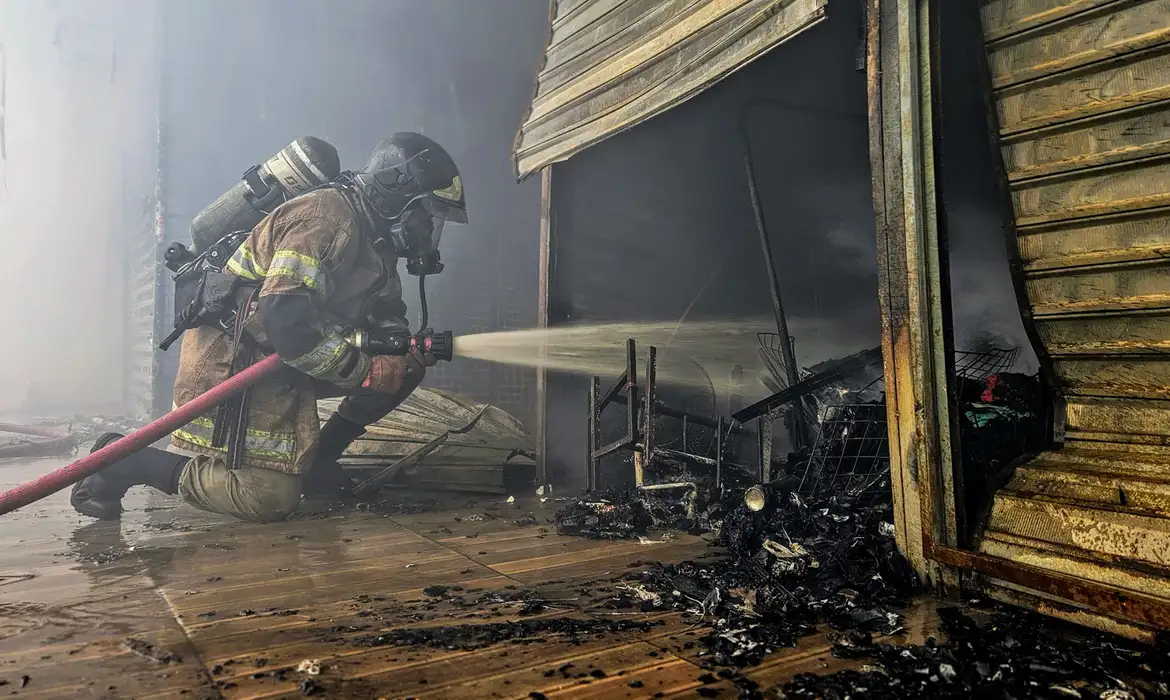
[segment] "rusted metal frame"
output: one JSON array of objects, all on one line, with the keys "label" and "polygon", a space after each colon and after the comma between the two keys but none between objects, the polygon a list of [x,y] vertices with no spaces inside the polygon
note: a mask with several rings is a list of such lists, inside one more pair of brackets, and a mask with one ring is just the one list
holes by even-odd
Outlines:
[{"label": "rusted metal frame", "polygon": [[[552,165],[541,170],[541,201],[539,235],[538,300],[536,326],[541,329],[549,327],[551,252],[553,232]],[[542,334],[538,341],[538,363],[536,371],[536,423],[535,427],[537,456],[536,463],[538,485],[548,486],[547,451],[548,371],[546,366],[547,350],[546,340]]]},{"label": "rusted metal frame", "polygon": [[929,40],[929,70],[925,72],[929,79],[931,117],[929,151],[933,155],[930,181],[934,183],[934,207],[935,235],[927,237],[928,248],[938,279],[932,314],[940,322],[933,328],[935,336],[933,340],[936,399],[939,414],[939,449],[943,459],[940,463],[945,507],[948,513],[948,522],[954,522],[953,545],[963,545],[969,542],[968,516],[965,508],[963,474],[959,435],[959,409],[956,392],[952,390],[956,385],[954,334],[949,249],[949,230],[943,177],[937,175],[944,171],[945,153],[943,146],[944,132],[942,98],[943,82],[942,78],[940,0],[929,0],[928,25],[925,34]]},{"label": "rusted metal frame", "polygon": [[603,409],[612,403],[619,403],[624,406],[628,406],[628,400],[619,393],[626,389],[629,382],[630,373],[628,368],[611,387],[606,392],[601,398],[600,408]]},{"label": "rusted metal frame", "polygon": [[[589,440],[589,472],[587,481],[591,490],[596,489],[599,464],[600,459],[619,450],[634,447],[639,442],[638,417],[638,397],[636,341],[632,338],[627,340],[627,366],[625,372],[603,397],[600,391],[600,377],[593,376],[589,398],[589,424],[588,428]],[[626,394],[626,402],[627,431],[624,436],[604,446],[600,446],[600,414],[606,407],[615,402],[615,398],[624,390]],[[636,462],[635,467],[637,473],[639,466]]]},{"label": "rusted metal frame", "polygon": [[[738,125],[749,196],[767,273],[778,334],[781,340],[781,353],[788,385],[793,386],[799,382],[793,340],[790,336],[780,290],[775,261],[772,251],[764,210],[757,186],[749,127],[749,117],[753,109],[765,107],[793,112],[808,113],[824,117],[849,120],[863,118],[860,114],[816,109],[774,98],[755,98],[744,103],[739,111]],[[790,434],[796,447],[807,446],[812,437],[812,430],[806,419],[807,404],[801,397],[797,402],[797,410],[788,412],[786,417]]]},{"label": "rusted metal frame", "polygon": [[1158,632],[1149,627],[1098,612],[1070,602],[1039,594],[1016,585],[991,577],[972,575],[969,588],[972,594],[1016,607],[1033,610],[1048,617],[1152,645],[1157,641]]},{"label": "rusted metal frame", "polygon": [[914,523],[907,516],[908,501],[914,501],[907,487],[909,468],[903,456],[899,412],[902,402],[893,335],[896,324],[898,294],[895,286],[900,278],[897,246],[891,246],[891,238],[896,238],[898,221],[891,213],[900,207],[899,176],[890,166],[900,156],[895,152],[887,159],[886,149],[896,150],[896,143],[886,144],[886,122],[893,117],[886,108],[886,96],[896,84],[896,78],[883,80],[881,71],[884,62],[889,62],[890,28],[896,18],[889,0],[869,0],[866,9],[866,72],[870,159],[875,221],[879,308],[881,317],[883,368],[887,393],[887,417],[895,532],[898,547],[920,574],[925,565]]},{"label": "rusted metal frame", "polygon": [[758,477],[762,483],[768,481],[771,470],[771,465],[773,449],[773,433],[774,425],[778,412],[774,410],[757,417],[757,431]]},{"label": "rusted metal frame", "polygon": [[639,393],[637,365],[637,348],[635,339],[629,338],[627,342],[627,350],[626,354],[627,368],[626,372],[627,382],[627,435],[632,444],[637,443],[638,433],[638,403]]},{"label": "rusted metal frame", "polygon": [[598,476],[600,461],[595,455],[600,446],[600,423],[599,416],[600,394],[600,378],[595,376],[590,378],[590,388],[588,394],[588,419],[586,452],[587,478],[587,491],[596,491],[598,487]]},{"label": "rusted metal frame", "polygon": [[644,469],[652,460],[655,448],[654,439],[654,408],[656,401],[656,374],[657,348],[651,345],[647,350],[645,396],[644,400],[645,404],[643,413],[645,421],[641,431],[641,448],[635,447],[635,486],[641,488],[644,484]]},{"label": "rusted metal frame", "polygon": [[[645,384],[638,383],[636,340],[627,339],[627,368],[621,377],[607,393],[602,394],[600,377],[592,376],[588,398],[587,485],[588,490],[597,490],[600,459],[622,449],[632,449],[635,482],[636,488],[658,490],[670,488],[694,487],[690,482],[674,484],[645,484],[645,469],[656,453],[715,467],[717,484],[721,481],[724,464],[723,453],[725,424],[722,417],[711,423],[717,433],[717,457],[713,459],[655,446],[654,419],[657,414],[669,415],[687,421],[706,423],[684,412],[670,409],[659,402],[656,397],[657,349],[654,345],[647,347]],[[623,404],[627,410],[627,434],[604,446],[600,445],[600,417],[603,410],[611,404]]]},{"label": "rusted metal frame", "polygon": [[928,461],[925,475],[931,495],[923,502],[932,541],[955,547],[960,541],[957,471],[954,435],[957,427],[953,412],[957,407],[952,400],[953,356],[948,271],[946,265],[941,179],[939,140],[934,121],[941,114],[941,102],[936,92],[941,87],[939,56],[939,0],[917,0],[918,114],[921,212],[920,227],[922,239],[920,260],[918,268],[923,274],[920,289],[925,299],[911,308],[919,308],[925,317],[915,327],[924,329],[923,348],[924,391],[933,405],[933,418],[926,423],[934,428],[934,438],[921,443]]},{"label": "rusted metal frame", "polygon": [[448,430],[438,434],[429,442],[419,446],[398,460],[367,479],[353,488],[353,495],[361,495],[379,488],[392,477],[408,467],[414,466],[445,444],[449,437],[453,435],[464,435],[471,431],[485,414],[489,406],[484,405],[474,416],[470,421],[458,428]]},{"label": "rusted metal frame", "polygon": [[923,95],[924,66],[929,69],[929,56],[920,50],[924,37],[926,0],[874,0],[869,7],[867,41],[867,79],[870,114],[871,155],[878,243],[879,299],[882,316],[882,339],[896,535],[899,546],[919,575],[932,585],[957,585],[957,578],[949,568],[936,565],[926,554],[931,542],[955,531],[953,522],[946,522],[948,512],[943,501],[935,363],[934,328],[943,327],[938,304],[940,277],[931,274],[926,237],[936,232],[932,221],[928,229],[926,220],[935,210],[926,206],[934,191],[927,181],[932,165],[930,139],[923,140],[922,125],[930,119],[929,94]]},{"label": "rusted metal frame", "polygon": [[1137,623],[1161,629],[1170,629],[1170,606],[1152,597],[1107,586],[999,558],[950,547],[931,546],[927,552],[930,558],[941,563],[1021,586],[1028,589],[1060,598]]},{"label": "rusted metal frame", "polygon": [[[937,253],[937,203],[934,185],[930,53],[931,0],[897,0],[899,138],[901,143],[903,244],[905,253],[906,316],[904,328],[906,365],[902,371],[906,382],[898,389],[908,394],[914,411],[899,413],[900,420],[912,422],[913,440],[909,456],[915,466],[910,475],[918,492],[919,517],[924,554],[933,542],[957,545],[953,490],[948,493],[949,478],[943,476],[954,469],[949,449],[943,450],[944,432],[949,439],[950,422],[946,403],[945,360],[941,362],[943,382],[939,382],[940,353],[945,353],[940,334],[948,319],[942,317],[941,290]],[[923,573],[931,584],[954,589],[959,584],[956,571],[925,565]]]},{"label": "rusted metal frame", "polygon": [[[717,491],[721,489],[722,485],[723,460],[724,450],[724,419],[722,415],[717,419],[716,436],[716,465],[715,486]],[[686,445],[685,436],[684,430],[684,440],[683,444]]]},{"label": "rusted metal frame", "polygon": [[816,390],[855,373],[876,362],[881,356],[881,348],[875,348],[861,352],[837,362],[819,374],[806,378],[749,406],[731,416],[735,421],[746,422],[773,413],[789,402],[794,402]]},{"label": "rusted metal frame", "polygon": [[598,459],[607,456],[621,449],[628,448],[633,446],[633,442],[627,438],[624,437],[617,440],[597,449],[593,453],[593,458]]},{"label": "rusted metal frame", "polygon": [[[683,428],[686,432],[688,423],[692,423],[713,429],[717,427],[717,421],[703,416],[693,415],[671,407],[655,399],[654,408],[655,413],[677,419],[684,422]],[[625,396],[618,394],[612,398],[612,403],[626,405],[627,401]],[[733,426],[732,431],[738,430],[738,426]]]},{"label": "rusted metal frame", "polygon": [[881,355],[881,348],[874,348],[842,361],[833,367],[819,374],[796,383],[732,415],[734,421],[741,422],[757,420],[757,451],[758,477],[761,483],[771,481],[772,443],[772,432],[774,423],[778,413],[785,404],[796,402],[813,391],[874,363]]}]

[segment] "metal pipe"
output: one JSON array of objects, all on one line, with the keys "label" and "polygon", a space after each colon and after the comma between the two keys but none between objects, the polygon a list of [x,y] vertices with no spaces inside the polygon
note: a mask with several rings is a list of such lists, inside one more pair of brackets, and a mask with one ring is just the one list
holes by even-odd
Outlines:
[{"label": "metal pipe", "polygon": [[[778,281],[775,263],[768,234],[765,216],[757,189],[748,118],[754,108],[765,106],[795,112],[801,112],[836,118],[858,119],[864,123],[868,115],[824,110],[817,110],[771,98],[759,98],[745,102],[740,111],[738,124],[742,143],[744,163],[755,221],[767,272],[786,375],[789,386],[797,384],[799,379]],[[790,412],[790,430],[796,448],[805,446],[811,435],[806,419],[804,401],[797,402],[797,410]]]},{"label": "metal pipe", "polygon": [[[759,237],[771,294],[773,308],[780,341],[782,358],[784,362],[786,378],[790,387],[799,381],[795,360],[790,341],[790,335],[785,314],[773,255],[764,214],[757,187],[747,119],[751,102],[741,112],[739,124],[743,146],[743,159],[754,218]],[[803,411],[798,410],[790,414],[790,430],[796,447],[804,447],[806,434]]]},{"label": "metal pipe", "polygon": [[[657,400],[654,403],[654,413],[679,420],[685,420],[691,423],[712,429],[717,429],[717,421],[713,419],[702,416],[693,415],[671,407]],[[626,396],[621,395],[613,397],[612,403],[622,405],[628,405],[628,400]],[[733,431],[738,431],[741,427],[734,425],[729,429]]]},{"label": "metal pipe", "polygon": [[748,488],[744,494],[744,505],[753,512],[760,512],[770,505],[775,505],[777,496],[794,490],[798,487],[800,480],[793,477],[783,477],[774,481],[762,483]]}]

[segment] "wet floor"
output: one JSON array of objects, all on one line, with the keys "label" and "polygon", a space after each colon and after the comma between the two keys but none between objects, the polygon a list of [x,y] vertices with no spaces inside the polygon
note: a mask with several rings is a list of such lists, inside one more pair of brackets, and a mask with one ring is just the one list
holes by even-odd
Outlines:
[{"label": "wet floor", "polygon": [[[660,543],[604,542],[557,536],[547,522],[559,504],[455,497],[425,512],[411,512],[419,497],[398,498],[396,503],[341,511],[324,504],[307,504],[298,518],[280,524],[244,524],[194,510],[172,498],[137,488],[123,501],[128,512],[121,523],[95,523],[71,512],[65,491],[1,519],[0,538],[0,693],[22,698],[214,698],[334,697],[373,698],[527,698],[532,691],[551,697],[693,697],[699,687],[719,688],[699,665],[697,637],[702,633],[670,613],[641,614],[615,613],[598,604],[606,598],[605,579],[622,575],[637,561],[673,561],[713,555],[703,539],[682,534]],[[401,647],[385,644],[385,631],[567,618],[611,622],[616,619],[648,620],[655,627],[567,641],[548,633],[536,644],[499,643],[479,648]],[[853,662],[831,659],[825,635],[813,635],[793,649],[774,656],[749,674],[767,686],[798,673],[842,668]],[[61,459],[0,464],[0,489],[60,467]],[[932,604],[925,603],[908,615],[912,643],[936,628]],[[545,603],[535,609],[518,601],[525,591],[536,592]]]}]

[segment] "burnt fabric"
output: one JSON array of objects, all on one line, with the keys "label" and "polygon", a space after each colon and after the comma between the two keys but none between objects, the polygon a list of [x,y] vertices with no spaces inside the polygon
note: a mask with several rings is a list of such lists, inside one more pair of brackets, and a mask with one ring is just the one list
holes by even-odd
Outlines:
[{"label": "burnt fabric", "polygon": [[[396,259],[381,257],[363,224],[363,215],[343,190],[329,188],[312,192],[282,204],[256,227],[227,264],[226,271],[254,284],[255,302],[247,310],[244,326],[247,341],[256,344],[256,361],[276,351],[286,364],[252,387],[240,467],[272,470],[297,475],[308,469],[318,442],[319,422],[317,411],[318,385],[330,386],[341,394],[356,393],[369,368],[371,359],[343,339],[347,332],[358,326],[405,326],[400,280],[395,270]],[[244,351],[232,338],[212,327],[200,327],[185,334],[174,392],[176,405],[182,406],[230,377],[234,358],[238,371]],[[212,447],[214,416],[209,413],[173,434],[172,445],[185,452],[225,461],[227,448]]]}]

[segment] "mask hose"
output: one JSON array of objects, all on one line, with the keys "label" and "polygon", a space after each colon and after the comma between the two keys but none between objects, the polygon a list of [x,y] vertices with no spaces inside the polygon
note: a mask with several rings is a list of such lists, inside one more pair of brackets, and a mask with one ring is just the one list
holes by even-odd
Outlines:
[{"label": "mask hose", "polygon": [[419,275],[419,289],[420,311],[421,311],[419,333],[423,332],[428,328],[429,318],[425,286],[426,275]]}]

